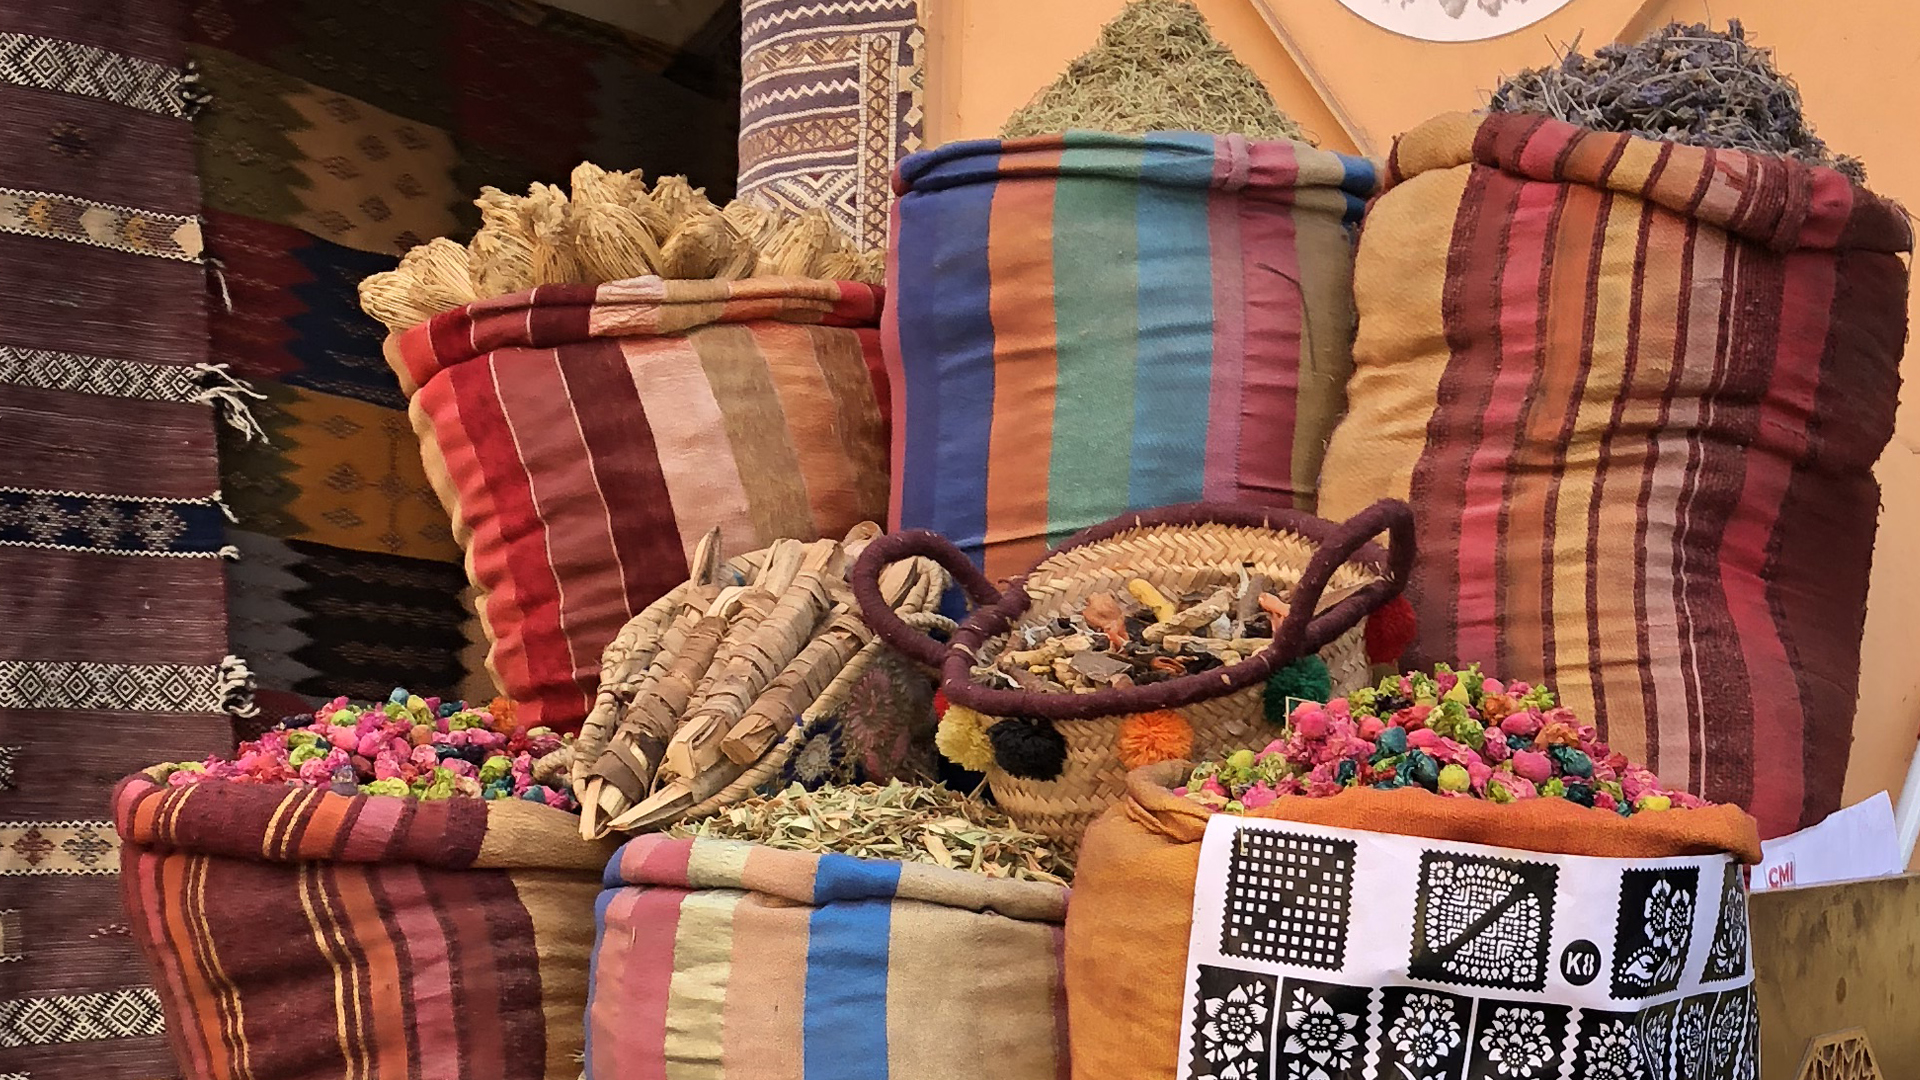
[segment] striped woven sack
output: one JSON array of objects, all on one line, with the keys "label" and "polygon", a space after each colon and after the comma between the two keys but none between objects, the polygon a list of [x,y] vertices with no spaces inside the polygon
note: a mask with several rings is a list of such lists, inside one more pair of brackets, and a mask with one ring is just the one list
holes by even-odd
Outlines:
[{"label": "striped woven sack", "polygon": [[884,345],[894,396],[893,527],[930,529],[951,539],[997,580],[1033,563],[1055,542],[1129,510],[1204,500],[1313,511],[1321,451],[1342,406],[1354,326],[1350,229],[1376,183],[1371,163],[1294,143],[1176,133],[1139,137],[1073,131],[1062,136],[957,143],[909,157],[897,168]]},{"label": "striped woven sack", "polygon": [[612,844],[582,842],[574,816],[529,802],[453,799],[435,802],[217,781],[170,788],[140,773],[121,781],[112,802],[121,841],[122,892],[132,932],[150,962],[178,1067],[187,1080],[576,1080],[592,930],[588,917]]},{"label": "striped woven sack", "polygon": [[490,643],[487,667],[526,722],[576,731],[594,702],[601,654],[627,620],[686,578],[691,550],[712,527],[721,527],[723,559],[781,540],[836,536],[886,513],[887,392],[878,347],[879,289],[847,282],[773,278],[736,281],[638,279],[596,286],[553,286],[467,305],[388,339],[387,358],[407,393],[428,476],[453,519]]},{"label": "striped woven sack", "polygon": [[1322,512],[1338,517],[1390,495],[1414,506],[1423,553],[1409,587],[1420,630],[1408,662],[1475,661],[1556,688],[1564,704],[1597,720],[1611,745],[1677,786],[1749,809],[1769,837],[1809,824],[1838,808],[1848,757],[1879,491],[1871,467],[1892,437],[1912,236],[1902,210],[1829,170],[1760,155],[1677,146],[1517,115],[1439,117],[1400,139],[1360,240],[1355,285],[1360,317],[1350,411],[1334,434],[1323,473]]},{"label": "striped woven sack", "polygon": [[1067,889],[1036,882],[1011,881],[927,865],[782,851],[735,841],[675,839],[655,834],[630,840],[608,866],[600,900],[587,1025],[587,1080],[663,1080],[670,1075],[769,1080],[1063,1080],[1068,1070],[1062,955]]}]

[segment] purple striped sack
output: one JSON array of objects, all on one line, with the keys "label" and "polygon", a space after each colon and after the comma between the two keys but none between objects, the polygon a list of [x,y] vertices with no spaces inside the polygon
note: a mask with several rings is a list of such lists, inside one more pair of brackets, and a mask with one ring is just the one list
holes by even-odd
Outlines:
[{"label": "purple striped sack", "polygon": [[898,167],[882,344],[894,402],[892,523],[895,529],[927,528],[949,538],[997,580],[1030,565],[1061,539],[1128,511],[1204,500],[1314,511],[1321,450],[1343,406],[1354,328],[1350,232],[1377,180],[1371,163],[1295,143],[1182,133],[1132,136],[1071,132],[1019,140],[962,142],[911,156]]},{"label": "purple striped sack", "polygon": [[1006,880],[928,865],[783,851],[741,842],[646,835],[628,842],[610,862],[596,910],[597,937],[591,966],[587,1026],[586,1080],[655,1080],[695,1074],[720,1080],[1062,1080],[1068,1076],[1063,957],[1067,889],[1038,882]]}]

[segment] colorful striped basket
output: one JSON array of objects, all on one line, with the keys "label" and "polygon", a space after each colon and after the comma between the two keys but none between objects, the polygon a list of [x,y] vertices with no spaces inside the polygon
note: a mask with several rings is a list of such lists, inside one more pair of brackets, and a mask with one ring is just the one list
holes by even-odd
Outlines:
[{"label": "colorful striped basket", "polygon": [[1052,543],[1124,511],[1203,500],[1313,511],[1321,448],[1343,406],[1354,327],[1350,233],[1377,181],[1371,163],[1295,143],[1181,133],[1130,136],[1072,131],[1066,135],[953,144],[905,158],[896,171],[888,302],[881,333],[894,404],[892,528],[927,528],[948,537],[997,580],[1031,563]]},{"label": "colorful striped basket", "polygon": [[[987,773],[994,799],[1020,827],[1073,848],[1090,822],[1123,793],[1128,770],[1118,751],[1123,722],[1132,715],[1176,709],[1192,730],[1192,755],[1197,759],[1265,745],[1279,733],[1264,709],[1265,682],[1274,672],[1312,652],[1325,661],[1335,694],[1345,694],[1370,682],[1371,668],[1362,624],[1369,615],[1398,596],[1414,558],[1411,510],[1403,503],[1385,500],[1338,526],[1303,513],[1197,504],[1123,516],[1077,535],[998,592],[954,544],[928,531],[883,536],[865,551],[850,576],[864,616],[888,645],[942,672],[942,689],[949,701],[992,717],[1051,721],[1066,743],[1066,764],[1054,780],[1012,776],[996,763]],[[994,689],[975,681],[973,667],[996,656],[1019,631],[1080,611],[1093,594],[1123,592],[1134,577],[1174,594],[1211,590],[1256,573],[1264,575],[1287,597],[1292,609],[1264,650],[1236,664],[1153,684],[1081,693]],[[949,569],[978,607],[944,645],[914,629],[887,608],[878,591],[879,574],[893,561],[910,557],[928,557]],[[1391,531],[1390,552],[1369,541],[1381,531]],[[1329,589],[1345,595],[1321,611],[1321,596]]]},{"label": "colorful striped basket", "polygon": [[188,1080],[389,1080],[463,1077],[475,1080],[576,1080],[592,933],[588,917],[611,844],[581,841],[573,815],[521,800],[450,799],[433,802],[218,780],[172,788],[143,773],[122,780],[113,797],[115,824],[122,841],[121,882],[131,932],[152,965],[176,1062]]},{"label": "colorful striped basket", "polygon": [[1043,883],[1003,880],[936,866],[783,851],[749,843],[648,834],[628,843],[608,866],[595,920],[598,926],[587,1020],[586,1080],[699,1075],[717,1080],[1064,1080],[1068,1072],[1062,956],[1067,889]]}]

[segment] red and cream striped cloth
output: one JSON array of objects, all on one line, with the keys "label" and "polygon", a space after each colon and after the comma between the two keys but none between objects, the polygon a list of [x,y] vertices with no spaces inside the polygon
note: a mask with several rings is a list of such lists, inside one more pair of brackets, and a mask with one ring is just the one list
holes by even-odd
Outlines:
[{"label": "red and cream striped cloth", "polygon": [[214,781],[173,789],[137,773],[116,788],[112,807],[121,842],[122,893],[133,934],[151,963],[178,1066],[189,1080],[315,1080],[458,1077],[474,1080],[576,1080],[593,929],[592,906],[611,845],[580,840],[575,817],[528,801],[342,796],[324,790]]},{"label": "red and cream striped cloth", "polygon": [[1421,623],[1409,662],[1484,661],[1494,670],[1552,685],[1579,715],[1596,717],[1611,744],[1677,786],[1749,809],[1770,837],[1813,822],[1838,808],[1849,750],[1879,493],[1871,468],[1892,435],[1905,327],[1911,231],[1902,210],[1829,170],[1775,158],[1598,133],[1535,116],[1460,114],[1439,118],[1400,138],[1360,241],[1354,278],[1360,319],[1348,413],[1331,438],[1322,480],[1320,512],[1337,520],[1384,496],[1409,500],[1417,514],[1422,556],[1408,592]]},{"label": "red and cream striped cloth", "polygon": [[725,558],[780,540],[842,535],[863,520],[884,521],[887,507],[888,399],[877,330],[882,291],[850,282],[768,278],[737,281],[671,281],[643,278],[597,286],[553,286],[467,305],[388,339],[387,358],[407,394],[428,475],[453,519],[491,645],[487,666],[527,723],[577,731],[597,692],[601,652],[629,618],[686,578],[690,552],[707,530],[720,526]]}]

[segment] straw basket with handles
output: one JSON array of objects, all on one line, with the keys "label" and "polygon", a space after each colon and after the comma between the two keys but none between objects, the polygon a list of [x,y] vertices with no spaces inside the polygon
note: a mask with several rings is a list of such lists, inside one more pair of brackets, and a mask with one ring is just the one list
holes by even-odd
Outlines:
[{"label": "straw basket with handles", "polygon": [[[1316,652],[1326,664],[1337,696],[1371,681],[1362,625],[1367,616],[1399,595],[1414,557],[1412,510],[1403,502],[1385,499],[1338,526],[1298,511],[1195,504],[1121,516],[1075,535],[999,592],[954,544],[931,532],[913,531],[880,538],[864,551],[850,576],[865,617],[882,641],[940,671],[947,700],[995,718],[1019,717],[1052,721],[1068,747],[1063,772],[1053,780],[1023,779],[993,765],[987,776],[996,801],[1023,828],[1073,846],[1090,821],[1123,793],[1126,771],[1117,752],[1122,721],[1135,714],[1177,709],[1191,727],[1195,759],[1263,746],[1278,734],[1262,706],[1266,679],[1304,655]],[[976,682],[972,668],[997,656],[1013,634],[1080,610],[1094,594],[1125,591],[1128,581],[1138,577],[1166,592],[1183,593],[1237,583],[1244,574],[1262,574],[1286,594],[1289,607],[1269,646],[1239,663],[1162,682],[1082,693],[1000,689]],[[881,575],[895,560],[928,558],[948,569],[977,607],[945,645],[917,632],[895,615],[880,591]],[[1371,541],[1384,530],[1392,538],[1385,552]],[[1339,599],[1322,609],[1322,594]]]}]

